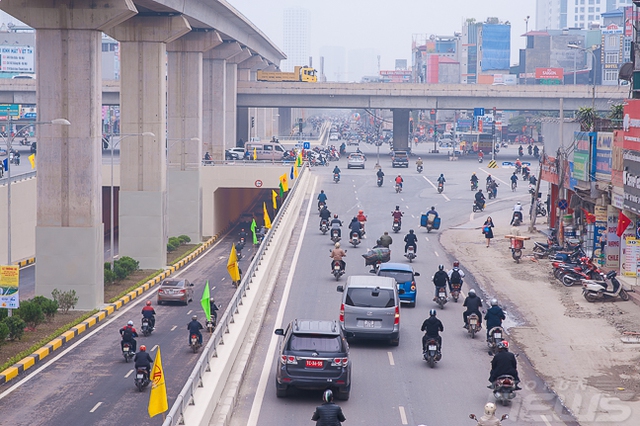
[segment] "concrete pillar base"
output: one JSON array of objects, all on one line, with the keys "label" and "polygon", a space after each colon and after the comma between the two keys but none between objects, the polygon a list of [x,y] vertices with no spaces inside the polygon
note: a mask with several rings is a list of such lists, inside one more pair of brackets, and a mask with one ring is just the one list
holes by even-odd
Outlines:
[{"label": "concrete pillar base", "polygon": [[404,151],[408,150],[409,128],[409,123],[410,109],[393,109],[393,149],[399,151]]},{"label": "concrete pillar base", "polygon": [[[200,174],[199,170],[188,170],[184,171],[178,170],[168,169],[167,174],[167,193],[168,201],[167,211],[169,220],[168,233],[168,238],[187,234],[193,243],[199,243],[202,238],[202,191],[200,181]],[[199,192],[194,195],[194,189]],[[179,220],[172,220],[172,218],[179,218]]]},{"label": "concrete pillar base", "polygon": [[35,294],[51,298],[51,292],[56,288],[61,291],[75,290],[78,301],[74,309],[83,310],[92,310],[104,303],[104,255],[103,251],[104,241],[103,225],[91,227],[50,227],[36,226],[36,233],[37,261]]},{"label": "concrete pillar base", "polygon": [[128,237],[119,239],[119,252],[137,260],[141,269],[160,269],[166,267],[166,247],[167,241],[164,236],[166,235],[165,212],[166,208],[165,203],[166,191],[125,191],[121,189],[119,193],[119,235]]}]

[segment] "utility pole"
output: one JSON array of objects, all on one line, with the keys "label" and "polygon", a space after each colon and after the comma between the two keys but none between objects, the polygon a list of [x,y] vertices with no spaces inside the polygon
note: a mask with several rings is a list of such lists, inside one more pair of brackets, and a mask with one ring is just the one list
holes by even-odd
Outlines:
[{"label": "utility pole", "polygon": [[640,36],[638,30],[640,23],[640,17],[638,16],[640,4],[640,0],[631,0],[636,7],[634,18],[634,40],[633,45],[634,59],[633,84],[633,91],[632,98],[636,99],[640,99]]}]

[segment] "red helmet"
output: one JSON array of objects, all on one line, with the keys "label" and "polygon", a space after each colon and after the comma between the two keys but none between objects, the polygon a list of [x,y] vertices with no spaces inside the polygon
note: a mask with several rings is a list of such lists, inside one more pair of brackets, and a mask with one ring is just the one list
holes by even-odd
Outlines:
[{"label": "red helmet", "polygon": [[453,267],[459,267],[459,261],[454,261],[453,263]]},{"label": "red helmet", "polygon": [[147,306],[151,306],[151,301],[147,301],[146,304]]},{"label": "red helmet", "polygon": [[145,345],[141,345],[140,347],[140,351],[142,352],[146,351],[146,347]]}]

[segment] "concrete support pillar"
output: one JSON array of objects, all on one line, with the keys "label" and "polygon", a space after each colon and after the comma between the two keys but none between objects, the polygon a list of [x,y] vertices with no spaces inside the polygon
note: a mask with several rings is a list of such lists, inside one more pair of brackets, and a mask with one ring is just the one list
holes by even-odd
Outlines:
[{"label": "concrete support pillar", "polygon": [[237,132],[236,136],[239,144],[241,139],[244,143],[250,140],[250,127],[249,108],[237,108]]},{"label": "concrete support pillar", "polygon": [[393,109],[393,146],[394,150],[408,150],[409,132],[409,125],[410,109]]},{"label": "concrete support pillar", "polygon": [[279,108],[278,111],[279,116],[278,119],[278,134],[283,137],[288,136],[290,132],[292,127],[291,108]]},{"label": "concrete support pillar", "polygon": [[236,129],[237,103],[237,63],[227,62],[226,67],[226,94],[227,92],[225,108],[225,147],[236,147],[237,145]]},{"label": "concrete support pillar", "polygon": [[200,32],[191,32],[167,45],[168,57],[168,105],[167,178],[167,228],[169,237],[186,235],[194,242],[202,242],[202,202],[200,176],[203,154],[202,149],[203,53],[222,43],[220,35],[216,32]]},{"label": "concrete support pillar", "polygon": [[159,269],[166,265],[167,224],[166,175],[166,59],[166,45],[192,30],[184,16],[137,16],[107,31],[110,36],[121,42],[121,133],[138,134],[151,131],[156,137],[136,136],[126,139],[121,147],[121,178],[119,218],[119,254],[139,260],[141,269]]},{"label": "concrete support pillar", "polygon": [[74,290],[78,298],[77,309],[90,310],[102,305],[104,296],[104,239],[102,222],[101,127],[102,85],[101,52],[101,31],[108,26],[118,24],[137,13],[132,2],[121,0],[98,6],[85,2],[32,0],[28,2],[17,0],[0,1],[0,9],[37,29],[36,48],[38,121],[48,121],[58,118],[65,118],[71,122],[71,126],[39,125],[37,130],[39,146],[38,159],[36,250],[38,261],[35,278],[35,294],[51,298],[52,289],[63,291]]}]

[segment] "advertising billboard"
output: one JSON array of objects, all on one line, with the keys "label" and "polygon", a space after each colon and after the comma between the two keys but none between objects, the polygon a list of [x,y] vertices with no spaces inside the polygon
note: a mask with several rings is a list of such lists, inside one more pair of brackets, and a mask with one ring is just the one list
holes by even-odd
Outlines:
[{"label": "advertising billboard", "polygon": [[574,166],[573,170],[572,177],[578,180],[589,181],[590,163],[590,148],[591,134],[586,132],[574,132],[575,148],[573,154],[573,162]]},{"label": "advertising billboard", "polygon": [[597,180],[610,181],[611,179],[612,154],[613,140],[613,132],[598,132],[596,139],[596,163],[595,174]]},{"label": "advertising billboard", "polygon": [[34,48],[30,46],[12,46],[4,45],[0,47],[0,71],[4,72],[27,73],[35,73]]},{"label": "advertising billboard", "polygon": [[564,72],[563,68],[535,68],[535,79],[556,79],[563,80],[564,76]]},{"label": "advertising billboard", "polygon": [[623,205],[625,209],[633,211],[637,214],[640,213],[640,152],[634,151],[624,151],[623,158],[624,169],[623,173],[624,191],[624,200]]}]

